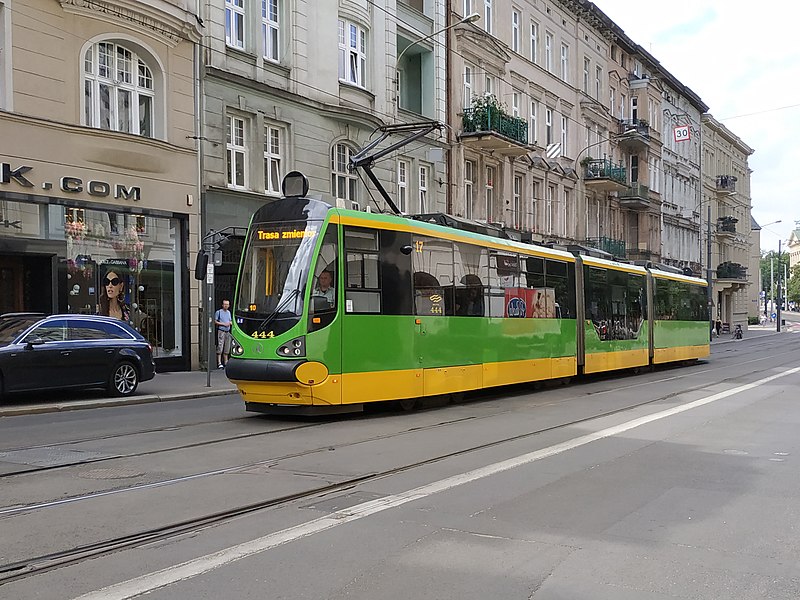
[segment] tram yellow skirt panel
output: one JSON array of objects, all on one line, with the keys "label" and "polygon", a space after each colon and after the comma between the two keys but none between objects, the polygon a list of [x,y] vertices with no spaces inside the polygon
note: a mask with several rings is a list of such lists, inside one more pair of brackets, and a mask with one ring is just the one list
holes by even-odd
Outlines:
[{"label": "tram yellow skirt panel", "polygon": [[478,364],[425,369],[424,374],[424,396],[432,396],[467,391],[481,388],[483,365]]},{"label": "tram yellow skirt panel", "polygon": [[665,348],[661,349],[657,348],[654,351],[654,364],[661,364],[665,363],[685,360],[689,360],[707,357],[710,353],[710,345],[700,345],[698,346],[692,346]]},{"label": "tram yellow skirt panel", "polygon": [[341,375],[342,379],[342,403],[345,404],[422,397],[424,392],[422,369],[408,370],[380,371],[375,372],[349,373]]},{"label": "tram yellow skirt panel", "polygon": [[310,386],[292,382],[265,382],[243,381],[234,381],[244,401],[258,403],[300,405],[310,405],[314,404]]},{"label": "tram yellow skirt panel", "polygon": [[586,354],[585,361],[584,373],[588,374],[642,366],[646,366],[649,364],[647,347],[642,349]]}]

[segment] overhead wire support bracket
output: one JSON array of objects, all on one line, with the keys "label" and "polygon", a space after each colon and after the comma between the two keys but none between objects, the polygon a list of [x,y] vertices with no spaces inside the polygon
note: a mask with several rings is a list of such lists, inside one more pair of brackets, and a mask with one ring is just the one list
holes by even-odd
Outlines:
[{"label": "overhead wire support bracket", "polygon": [[[434,131],[440,131],[444,125],[437,121],[418,122],[387,125],[379,127],[374,131],[382,133],[379,137],[369,143],[351,157],[348,167],[351,172],[359,168],[363,169],[383,198],[395,214],[400,215],[400,211],[374,173],[372,168],[377,161],[410,143],[427,135]],[[374,151],[377,146],[393,135],[407,133],[406,137],[383,149]]]}]

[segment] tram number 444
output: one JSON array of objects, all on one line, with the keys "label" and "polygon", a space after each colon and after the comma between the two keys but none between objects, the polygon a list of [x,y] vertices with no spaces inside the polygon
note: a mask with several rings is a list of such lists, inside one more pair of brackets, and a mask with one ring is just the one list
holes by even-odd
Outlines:
[{"label": "tram number 444", "polygon": [[253,338],[258,339],[263,339],[274,338],[275,336],[274,332],[272,331],[266,332],[262,331],[260,332],[254,332],[252,335]]}]

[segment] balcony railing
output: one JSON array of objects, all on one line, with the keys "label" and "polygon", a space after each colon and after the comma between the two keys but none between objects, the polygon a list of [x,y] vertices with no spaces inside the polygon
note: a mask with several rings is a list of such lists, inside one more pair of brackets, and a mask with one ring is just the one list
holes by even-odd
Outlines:
[{"label": "balcony railing", "polygon": [[609,159],[592,159],[585,162],[584,178],[589,181],[594,180],[609,179],[623,185],[626,185],[626,168],[621,164],[615,164]]},{"label": "balcony railing", "polygon": [[470,108],[464,109],[462,120],[463,133],[474,133],[484,131],[495,132],[520,144],[528,145],[528,122],[524,119],[510,116],[492,107],[474,109]]},{"label": "balcony railing", "polygon": [[640,183],[634,183],[625,190],[619,193],[619,199],[641,199],[646,201],[649,200],[649,187]]},{"label": "balcony railing", "polygon": [[737,177],[730,175],[720,175],[716,177],[716,190],[720,192],[725,192],[732,193],[736,192],[736,182],[738,181]]},{"label": "balcony railing", "polygon": [[590,247],[605,251],[616,257],[624,257],[626,253],[625,243],[623,240],[619,240],[606,237],[587,238],[584,243]]},{"label": "balcony railing", "polygon": [[718,265],[717,270],[716,268],[717,279],[738,280],[742,281],[747,279],[747,269],[743,265],[728,261]]},{"label": "balcony railing", "polygon": [[718,233],[725,234],[736,234],[736,224],[738,221],[738,219],[731,217],[718,217],[717,229]]},{"label": "balcony railing", "polygon": [[649,124],[647,121],[639,119],[631,119],[627,120],[619,120],[619,129],[618,133],[621,135],[628,135],[637,134],[649,138],[650,133]]}]

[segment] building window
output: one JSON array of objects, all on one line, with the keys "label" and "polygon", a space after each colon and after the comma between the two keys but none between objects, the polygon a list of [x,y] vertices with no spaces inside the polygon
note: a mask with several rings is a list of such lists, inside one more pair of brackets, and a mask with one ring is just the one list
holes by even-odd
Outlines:
[{"label": "building window", "polygon": [[530,26],[530,46],[531,44],[530,58],[531,62],[538,63],[538,38],[539,26],[537,22],[531,21]]},{"label": "building window", "polygon": [[568,120],[566,116],[561,116],[561,153],[564,157],[568,155],[567,147],[568,133]]},{"label": "building window", "polygon": [[626,105],[627,99],[625,94],[621,94],[620,97],[619,114],[619,118],[624,120],[625,119],[626,109]]},{"label": "building window", "polygon": [[520,51],[520,13],[516,10],[512,10],[512,51],[519,53]]},{"label": "building window", "polygon": [[563,196],[564,202],[562,214],[563,222],[563,237],[567,238],[567,231],[569,220],[570,196],[569,190],[565,189]]},{"label": "building window", "polygon": [[398,200],[398,207],[401,213],[407,213],[408,175],[408,163],[401,159],[398,163],[398,192],[397,196]]},{"label": "building window", "polygon": [[465,206],[465,216],[468,220],[473,218],[474,197],[474,181],[475,165],[473,161],[465,160],[464,165]]},{"label": "building window", "polygon": [[339,200],[343,201],[346,207],[360,210],[357,194],[357,175],[348,171],[348,166],[351,156],[351,151],[350,147],[341,143],[334,145],[331,150],[331,192],[332,196]]},{"label": "building window", "polygon": [[428,209],[428,192],[429,170],[429,166],[419,166],[419,213],[425,213]]},{"label": "building window", "polygon": [[279,33],[280,29],[279,20],[279,0],[262,0],[262,26],[263,48],[263,55],[266,60],[277,62],[279,61]]},{"label": "building window", "polygon": [[602,66],[596,66],[595,88],[595,97],[599,102],[601,98],[602,80]]},{"label": "building window", "polygon": [[530,101],[530,127],[529,140],[531,144],[535,144],[538,140],[537,129],[537,103],[534,101]]},{"label": "building window", "polygon": [[153,122],[155,94],[153,73],[146,63],[135,53],[123,46],[110,42],[101,42],[89,47],[84,56],[84,123],[90,127],[136,134],[148,137],[154,137],[154,126]]},{"label": "building window", "polygon": [[532,194],[531,198],[530,211],[528,219],[528,225],[531,231],[538,232],[537,221],[538,202],[540,191],[540,182],[534,181],[532,185]]},{"label": "building window", "polygon": [[247,151],[245,133],[245,119],[233,116],[228,116],[227,121],[227,183],[228,187],[238,189],[246,189],[247,175]]},{"label": "building window", "polygon": [[[5,26],[7,15],[3,0],[0,0],[0,109],[6,108],[6,96],[10,86],[10,82],[7,78],[6,68],[10,61],[8,57],[10,50],[7,43]],[[0,222],[2,222],[3,218],[0,218]]]},{"label": "building window", "polygon": [[513,92],[512,97],[512,116],[516,117],[520,117],[520,104],[521,94],[518,92]]},{"label": "building window", "polygon": [[546,145],[550,145],[553,141],[552,121],[553,117],[553,113],[552,109],[548,108],[546,110]]},{"label": "building window", "polygon": [[518,229],[522,229],[522,225],[520,217],[521,211],[521,198],[523,187],[523,180],[522,176],[516,175],[514,176],[513,191],[513,196],[511,221],[514,227]]},{"label": "building window", "polygon": [[473,1],[471,0],[464,0],[464,4],[463,17],[467,17],[473,13],[472,7],[473,5]]},{"label": "building window", "polygon": [[561,44],[561,79],[566,82],[569,82],[569,47],[565,44]]},{"label": "building window", "polygon": [[85,214],[85,210],[78,208],[65,208],[65,225],[85,225],[86,221]]},{"label": "building window", "polygon": [[491,166],[487,166],[486,171],[485,202],[486,218],[487,222],[492,222],[492,209],[494,201],[495,168]]},{"label": "building window", "polygon": [[585,57],[584,56],[583,75],[583,92],[587,94],[589,93],[590,69],[590,59]]},{"label": "building window", "polygon": [[281,150],[282,146],[281,141],[281,137],[282,133],[280,129],[271,125],[265,125],[264,130],[265,137],[264,144],[264,162],[265,190],[268,195],[281,195],[281,183],[282,171],[281,167],[282,159]]},{"label": "building window", "polygon": [[473,68],[469,65],[465,65],[464,70],[464,79],[463,96],[464,94],[463,104],[464,108],[468,108],[471,106],[472,96],[472,86]]},{"label": "building window", "polygon": [[484,95],[491,95],[495,93],[494,88],[494,77],[487,74],[485,77]]},{"label": "building window", "polygon": [[484,0],[484,25],[486,32],[491,34],[493,30],[492,23],[492,4],[493,0]]},{"label": "building window", "polygon": [[245,37],[244,38],[245,20],[245,15],[244,0],[225,0],[226,45],[240,49],[244,49]]},{"label": "building window", "polygon": [[547,188],[546,204],[545,209],[545,216],[546,234],[553,234],[553,203],[555,195],[555,186],[549,185]]},{"label": "building window", "polygon": [[361,87],[366,87],[366,52],[367,46],[365,30],[357,25],[340,19],[338,23],[339,49],[339,80]]},{"label": "building window", "polygon": [[613,118],[615,106],[615,97],[616,93],[615,88],[611,87],[609,89],[609,106],[611,115]]},{"label": "building window", "polygon": [[553,36],[550,32],[546,32],[545,37],[545,69],[549,72],[553,73]]}]

